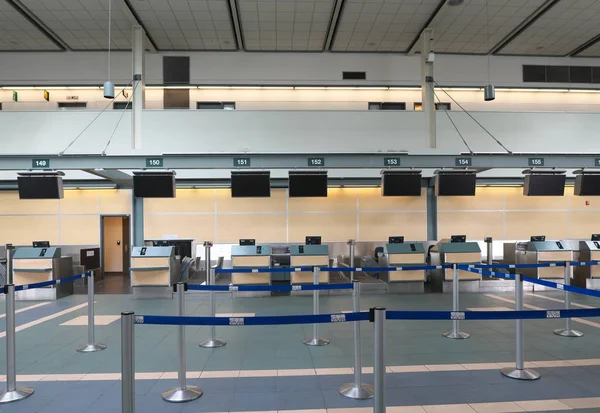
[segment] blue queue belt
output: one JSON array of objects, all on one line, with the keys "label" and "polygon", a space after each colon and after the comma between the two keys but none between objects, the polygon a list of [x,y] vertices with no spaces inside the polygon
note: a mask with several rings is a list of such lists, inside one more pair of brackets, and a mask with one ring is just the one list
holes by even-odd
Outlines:
[{"label": "blue queue belt", "polygon": [[239,291],[264,291],[262,292],[271,291],[304,291],[327,290],[343,290],[348,289],[352,290],[354,286],[350,283],[345,284],[314,284],[292,285],[278,285],[272,286],[268,285],[262,286],[240,285],[202,285],[188,284],[187,286],[188,290],[205,291],[232,292]]},{"label": "blue queue belt", "polygon": [[15,291],[21,291],[26,290],[46,287],[67,282],[71,282],[76,280],[85,278],[90,276],[92,273],[87,272],[85,273],[76,275],[69,277],[43,282],[31,284],[19,285],[15,286]]},{"label": "blue queue belt", "polygon": [[[453,266],[449,264],[433,266],[416,266],[394,267],[317,267],[320,271],[327,272],[374,272],[397,271],[433,270],[447,269]],[[292,267],[288,268],[263,268],[253,269],[249,268],[227,269],[219,268],[215,269],[215,273],[227,274],[236,273],[280,273],[303,272],[313,272],[315,267]]]}]

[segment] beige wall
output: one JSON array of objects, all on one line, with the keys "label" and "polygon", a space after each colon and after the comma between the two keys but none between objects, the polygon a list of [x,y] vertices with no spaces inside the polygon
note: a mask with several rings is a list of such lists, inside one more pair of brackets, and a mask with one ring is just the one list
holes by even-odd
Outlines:
[{"label": "beige wall", "polygon": [[387,239],[391,235],[404,235],[409,239],[426,240],[426,199],[424,192],[422,197],[382,197],[380,188],[329,188],[327,198],[288,198],[286,189],[273,189],[270,198],[244,199],[232,199],[228,189],[177,189],[177,198],[168,200],[146,199],[144,204],[145,208],[144,229],[146,238],[161,238],[166,235],[193,238],[200,241],[209,239],[219,243],[235,243],[241,238],[254,238],[261,242],[302,242],[307,235],[321,235],[324,242],[345,241],[352,238],[362,241],[378,241]]},{"label": "beige wall", "polygon": [[527,197],[522,195],[523,187],[477,187],[476,197],[438,197],[438,238],[446,238],[453,234],[465,234],[471,239],[482,239],[487,236],[502,239],[520,240],[527,239],[532,235],[546,235],[549,239],[589,238],[592,233],[600,233],[600,197],[586,197],[574,196],[572,187],[566,187],[564,197]]},{"label": "beige wall", "polygon": [[100,221],[99,216],[103,214],[131,214],[131,190],[102,189],[96,190],[91,189],[79,190],[66,189],[64,198],[60,200],[20,200],[16,191],[0,192],[0,244],[12,243],[18,245],[28,245],[37,240],[48,240],[54,245],[91,245],[100,243]]}]

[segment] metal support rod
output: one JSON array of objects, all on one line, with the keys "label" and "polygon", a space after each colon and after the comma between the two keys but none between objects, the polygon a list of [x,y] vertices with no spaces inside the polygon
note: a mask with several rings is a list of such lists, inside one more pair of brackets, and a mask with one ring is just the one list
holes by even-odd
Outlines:
[{"label": "metal support rod", "polygon": [[[328,339],[319,338],[319,327],[318,323],[313,323],[313,338],[304,340],[303,343],[309,346],[322,346],[326,345],[330,343]],[[319,290],[313,290],[313,314],[318,316],[319,312]],[[314,267],[314,275],[313,284],[318,286],[319,282],[319,277],[320,267]]]},{"label": "metal support rod", "polygon": [[485,239],[487,250],[487,263],[488,265],[492,265],[493,263],[493,241],[492,237],[487,237]]},{"label": "metal support rod", "polygon": [[385,362],[385,330],[386,308],[377,307],[372,309],[373,313],[374,329],[374,409],[374,413],[385,413],[386,409],[385,400],[385,373],[386,369]]},{"label": "metal support rod", "polygon": [[[453,264],[453,281],[452,285],[453,301],[453,312],[458,312],[460,307],[459,304],[459,287],[458,268],[458,264]],[[455,339],[466,339],[470,337],[469,333],[459,332],[459,320],[455,317],[452,321],[452,331],[443,333],[446,338]]]},{"label": "metal support rod", "polygon": [[[185,325],[178,325],[178,356],[179,360],[178,373],[178,386],[167,390],[162,393],[162,397],[165,401],[173,403],[180,403],[195,400],[201,397],[203,393],[202,389],[196,386],[187,386],[186,379],[186,352]],[[178,316],[182,317],[185,316],[185,292],[188,286],[184,283],[180,282],[175,285],[178,309]]]},{"label": "metal support rod", "polygon": [[[366,384],[362,384],[362,367],[361,350],[360,327],[360,321],[356,321],[353,323],[354,357],[354,382],[345,384],[339,388],[339,392],[345,396],[354,399],[368,399],[373,398],[374,391],[372,386]],[[360,282],[355,280],[353,284],[353,312],[360,312]]]},{"label": "metal support rod", "polygon": [[[216,284],[215,274],[215,270],[211,268],[211,249],[213,245],[212,241],[205,241],[204,244],[205,250],[206,284],[213,286]],[[217,348],[225,346],[226,342],[223,340],[216,338],[216,328],[213,324],[209,329],[210,333],[209,339],[202,342],[198,345],[205,348]],[[210,291],[209,294],[210,317],[216,317],[216,291]]]},{"label": "metal support rod", "polygon": [[87,280],[88,284],[88,343],[75,349],[79,352],[94,352],[103,350],[108,347],[104,344],[95,344],[95,321],[94,298],[94,294],[95,272],[91,271],[89,276]]},{"label": "metal support rod", "polygon": [[14,284],[13,274],[13,264],[12,260],[14,252],[15,247],[11,244],[6,244],[6,283],[7,285],[12,284]]},{"label": "metal support rod", "polygon": [[[354,268],[355,264],[355,240],[351,239],[348,241],[349,249],[349,266],[350,268]],[[353,282],[355,276],[355,272],[351,271],[353,272],[350,272],[350,281]]]},{"label": "metal support rod", "polygon": [[[559,335],[565,337],[582,337],[583,333],[577,330],[571,328],[571,318],[565,318],[565,329],[558,329],[554,330],[554,334]],[[570,281],[572,277],[573,269],[570,262],[565,262],[564,279],[564,284],[568,286],[570,285]],[[569,311],[570,305],[570,295],[569,291],[565,290],[564,295],[565,309]]]},{"label": "metal support rod", "polygon": [[428,148],[437,148],[436,131],[436,123],[435,98],[433,86],[434,74],[433,44],[434,28],[426,28],[423,32],[422,36],[421,63],[421,77],[422,99],[422,107],[425,117],[426,143]]},{"label": "metal support rod", "polygon": [[122,377],[121,381],[122,393],[122,413],[135,413],[135,369],[134,346],[134,312],[121,312],[121,369]]},{"label": "metal support rod", "polygon": [[[516,323],[516,367],[514,368],[510,367],[501,369],[501,373],[510,378],[521,380],[535,380],[541,377],[537,371],[524,368],[524,358],[523,337],[522,320],[517,318]],[[515,311],[522,311],[523,307],[523,283],[521,274],[515,274]]]},{"label": "metal support rod", "polygon": [[[17,387],[16,380],[16,336],[15,325],[15,287],[13,284],[5,285],[6,303],[6,378],[7,387],[5,392],[0,393],[0,404],[13,402],[27,398],[33,394],[34,389],[29,387]],[[12,257],[12,253],[7,248],[7,272],[9,268],[12,270],[12,266],[10,261]]]}]

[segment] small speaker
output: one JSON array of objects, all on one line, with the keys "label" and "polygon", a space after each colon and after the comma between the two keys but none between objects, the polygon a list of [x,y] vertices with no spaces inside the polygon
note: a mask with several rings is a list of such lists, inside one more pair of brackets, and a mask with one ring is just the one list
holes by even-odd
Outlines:
[{"label": "small speaker", "polygon": [[533,174],[531,175],[525,175],[524,181],[523,194],[526,196],[563,196],[566,179],[566,176],[561,174]]},{"label": "small speaker", "polygon": [[600,174],[583,174],[581,175],[576,175],[575,180],[575,185],[574,194],[577,196],[596,196],[600,195]]}]

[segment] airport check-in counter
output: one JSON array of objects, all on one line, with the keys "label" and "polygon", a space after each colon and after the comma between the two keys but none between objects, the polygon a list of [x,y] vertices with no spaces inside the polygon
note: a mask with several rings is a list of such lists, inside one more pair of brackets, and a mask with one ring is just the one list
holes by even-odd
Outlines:
[{"label": "airport check-in counter", "polygon": [[[529,264],[548,263],[569,261],[573,261],[573,251],[568,242],[562,241],[531,241],[523,243],[517,243],[516,264]],[[526,268],[519,270],[523,275],[540,279],[564,279],[564,267],[558,267]],[[536,284],[535,289],[539,289]]]},{"label": "airport check-in counter", "polygon": [[[587,266],[573,267],[574,275],[575,285],[584,288],[596,289],[600,288],[600,265],[596,265],[594,266]],[[600,261],[600,241],[579,241],[579,252],[578,257],[575,257],[575,261],[581,262]]]},{"label": "airport check-in counter", "polygon": [[[481,264],[481,250],[477,242],[448,242],[440,241],[439,248],[442,264],[461,264],[465,265],[472,264]],[[482,275],[463,270],[458,270],[458,277],[459,281],[479,281]],[[444,269],[444,281],[453,281],[453,268]]]},{"label": "airport check-in counter", "polygon": [[173,291],[172,287],[177,281],[179,277],[179,264],[175,257],[175,248],[172,246],[160,246],[158,247],[148,246],[142,247],[134,247],[131,256],[131,284],[134,298],[172,298]]},{"label": "airport check-in counter", "polygon": [[[425,251],[423,243],[407,242],[405,243],[389,243],[384,245],[384,253],[380,261],[381,264],[386,267],[400,267],[425,266]],[[391,287],[391,292],[423,292],[426,275],[425,270],[408,270],[404,271],[393,271],[381,273],[380,279],[389,283]]]},{"label": "airport check-in counter", "polygon": [[[309,267],[316,267],[327,268],[329,265],[329,249],[327,245],[293,245],[290,249],[290,268]],[[314,274],[310,272],[291,272],[291,284],[314,283]],[[319,271],[319,283],[330,283],[329,272],[325,271]]]},{"label": "airport check-in counter", "polygon": [[[271,247],[264,245],[233,245],[231,251],[232,269],[253,269],[270,268],[271,260]],[[234,273],[231,274],[231,284],[238,285],[271,284],[271,273]]]},{"label": "airport check-in counter", "polygon": [[[13,281],[16,286],[20,285],[37,283],[65,278],[72,276],[73,272],[72,257],[61,257],[61,248],[53,247],[36,248],[30,247],[22,247],[15,250],[13,258]],[[15,293],[16,300],[55,300],[73,294],[73,283],[69,282],[47,287],[28,290],[19,291]]]}]

